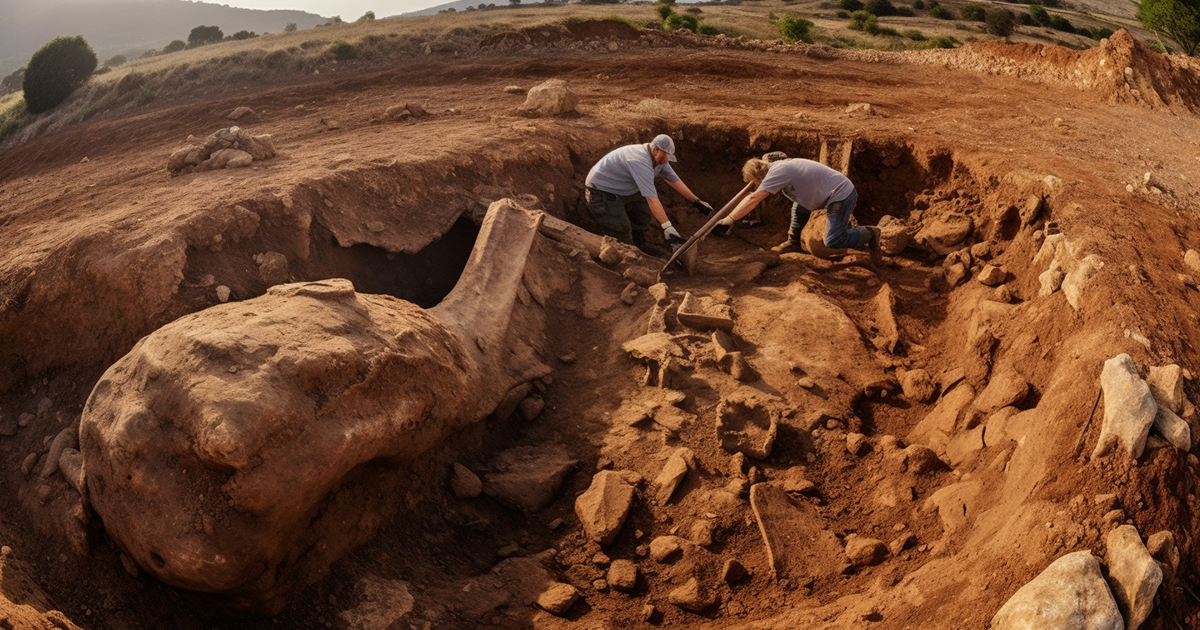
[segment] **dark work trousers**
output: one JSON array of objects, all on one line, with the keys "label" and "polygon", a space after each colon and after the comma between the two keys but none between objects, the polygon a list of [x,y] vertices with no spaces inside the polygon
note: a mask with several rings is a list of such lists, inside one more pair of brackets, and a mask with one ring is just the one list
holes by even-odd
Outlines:
[{"label": "dark work trousers", "polygon": [[605,235],[611,236],[624,243],[633,245],[643,250],[646,244],[645,237],[652,218],[648,204],[644,196],[638,195],[622,196],[592,188],[587,188],[588,207]]}]

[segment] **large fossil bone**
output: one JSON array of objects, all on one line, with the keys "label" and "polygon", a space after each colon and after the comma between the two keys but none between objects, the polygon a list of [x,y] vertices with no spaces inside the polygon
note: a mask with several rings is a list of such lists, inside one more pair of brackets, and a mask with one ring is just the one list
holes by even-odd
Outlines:
[{"label": "large fossil bone", "polygon": [[544,313],[529,293],[526,266],[543,216],[503,200],[491,206],[460,282],[441,304],[429,311],[388,296],[357,294],[347,280],[333,280],[276,286],[257,299],[217,306],[182,318],[147,336],[103,375],[85,406],[80,431],[88,496],[110,535],[141,566],[167,583],[198,591],[225,594],[241,604],[277,608],[291,586],[325,570],[332,561],[375,533],[381,518],[358,503],[349,489],[376,463],[394,466],[414,459],[458,429],[487,417],[512,390],[549,372],[536,355],[544,333]]}]

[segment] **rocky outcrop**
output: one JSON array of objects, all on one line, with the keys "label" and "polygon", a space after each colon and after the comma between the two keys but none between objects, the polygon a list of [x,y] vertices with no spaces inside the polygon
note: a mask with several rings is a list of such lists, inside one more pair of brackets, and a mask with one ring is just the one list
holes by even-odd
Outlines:
[{"label": "rocky outcrop", "polygon": [[1121,354],[1105,362],[1101,377],[1104,405],[1104,417],[1098,442],[1092,454],[1093,458],[1104,456],[1115,449],[1134,459],[1140,457],[1144,448],[1149,429],[1157,413],[1157,405],[1147,384],[1142,380],[1130,356],[1126,354]]},{"label": "rocky outcrop", "polygon": [[254,161],[259,161],[275,157],[276,150],[270,135],[260,135],[254,136],[235,126],[217,131],[202,142],[181,148],[172,153],[168,160],[168,171],[174,174],[196,171],[200,172],[228,168],[239,168],[248,166]]},{"label": "rocky outcrop", "polygon": [[991,620],[991,630],[1123,630],[1124,626],[1120,612],[1100,571],[1099,561],[1089,551],[1079,551],[1060,557],[1035,578],[1020,589],[1004,604]]}]

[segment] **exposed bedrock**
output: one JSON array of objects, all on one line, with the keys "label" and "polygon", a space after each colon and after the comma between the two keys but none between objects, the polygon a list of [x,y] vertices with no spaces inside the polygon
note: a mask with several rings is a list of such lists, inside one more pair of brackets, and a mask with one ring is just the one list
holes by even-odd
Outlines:
[{"label": "exposed bedrock", "polygon": [[324,571],[332,561],[374,534],[392,502],[381,492],[353,491],[380,468],[395,471],[466,425],[480,421],[527,382],[549,372],[537,355],[544,350],[545,304],[555,289],[540,258],[560,255],[537,232],[544,216],[502,200],[491,205],[466,269],[450,296],[430,311],[388,296],[357,294],[348,280],[332,280],[275,286],[259,298],[215,307],[181,318],[146,337],[104,374],[86,404],[80,430],[88,497],[112,537],[142,567],[167,583],[199,591],[225,594],[238,604],[276,609],[290,588]]}]

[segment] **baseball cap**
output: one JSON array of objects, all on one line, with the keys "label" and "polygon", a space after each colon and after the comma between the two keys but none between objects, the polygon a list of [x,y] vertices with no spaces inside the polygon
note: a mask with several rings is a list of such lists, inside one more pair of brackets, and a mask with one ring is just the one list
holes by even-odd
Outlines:
[{"label": "baseball cap", "polygon": [[669,161],[674,162],[678,161],[675,155],[675,146],[673,141],[667,134],[660,134],[652,140],[651,145],[652,146],[659,149],[668,154]]}]

